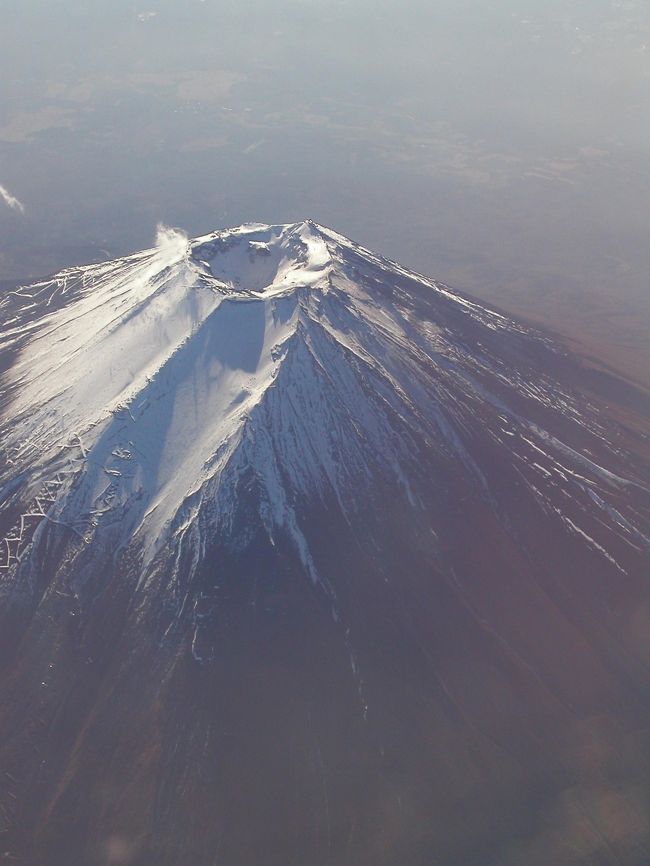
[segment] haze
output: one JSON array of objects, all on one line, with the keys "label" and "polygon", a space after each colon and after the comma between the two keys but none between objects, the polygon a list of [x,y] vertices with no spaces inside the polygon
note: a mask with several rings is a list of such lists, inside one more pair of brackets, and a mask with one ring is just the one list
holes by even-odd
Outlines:
[{"label": "haze", "polygon": [[581,341],[589,352],[638,379],[648,374],[650,173],[650,115],[646,107],[650,66],[650,7],[640,0],[431,0],[404,5],[392,0],[280,0],[276,3],[220,0],[150,0],[144,3],[3,1],[0,48],[0,276],[6,284],[45,274],[70,264],[120,255],[151,244],[158,221],[183,227],[191,236],[244,221],[289,222],[309,217],[425,273],[557,328]]}]

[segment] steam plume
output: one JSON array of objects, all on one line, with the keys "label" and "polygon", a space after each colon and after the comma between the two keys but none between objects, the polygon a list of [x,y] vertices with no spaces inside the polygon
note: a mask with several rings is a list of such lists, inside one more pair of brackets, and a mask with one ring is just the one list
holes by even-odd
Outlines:
[{"label": "steam plume", "polygon": [[188,240],[187,234],[180,229],[167,226],[162,223],[158,223],[156,231],[156,246],[161,252],[179,257],[183,256],[187,250]]}]

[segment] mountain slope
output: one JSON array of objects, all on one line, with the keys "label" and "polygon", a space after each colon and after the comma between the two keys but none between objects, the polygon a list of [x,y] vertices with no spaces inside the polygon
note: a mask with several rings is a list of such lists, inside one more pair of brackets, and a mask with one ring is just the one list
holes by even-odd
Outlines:
[{"label": "mountain slope", "polygon": [[1,755],[10,783],[2,803],[8,851],[28,863],[234,864],[636,863],[650,851],[646,782],[639,754],[647,740],[649,519],[650,485],[643,394],[595,375],[547,336],[365,250],[330,230],[309,222],[287,226],[248,225],[193,240],[167,233],[156,248],[112,263],[76,268],[6,298],[3,334],[0,589],[5,706],[0,712]]}]

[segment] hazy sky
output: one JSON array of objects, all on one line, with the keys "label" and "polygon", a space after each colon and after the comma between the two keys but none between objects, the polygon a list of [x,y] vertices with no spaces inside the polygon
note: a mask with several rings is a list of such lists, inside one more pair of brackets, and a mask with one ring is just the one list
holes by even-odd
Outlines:
[{"label": "hazy sky", "polygon": [[193,235],[247,220],[282,222],[311,217],[428,274],[571,330],[571,318],[590,338],[623,346],[642,361],[649,326],[650,218],[650,6],[646,0],[287,0],[151,0],[142,3],[101,0],[0,0],[0,280],[35,276],[75,262],[120,254],[151,243],[157,221],[180,225]]}]

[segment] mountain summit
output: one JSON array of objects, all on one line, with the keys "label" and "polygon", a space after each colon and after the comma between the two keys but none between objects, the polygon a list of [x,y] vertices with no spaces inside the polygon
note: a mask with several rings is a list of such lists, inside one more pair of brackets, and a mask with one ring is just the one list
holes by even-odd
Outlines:
[{"label": "mountain summit", "polygon": [[[288,226],[246,225],[193,239],[163,230],[156,248],[111,262],[70,269],[3,299],[0,486],[0,637],[3,701],[0,711],[0,761],[10,783],[0,801],[0,849],[33,866],[137,865],[386,866],[444,863],[510,866],[552,861],[557,865],[636,863],[650,854],[647,777],[632,756],[647,739],[650,651],[649,449],[640,390],[570,354],[553,338],[363,248],[329,229],[309,221]],[[592,758],[581,747],[585,737],[595,744]]]}]

